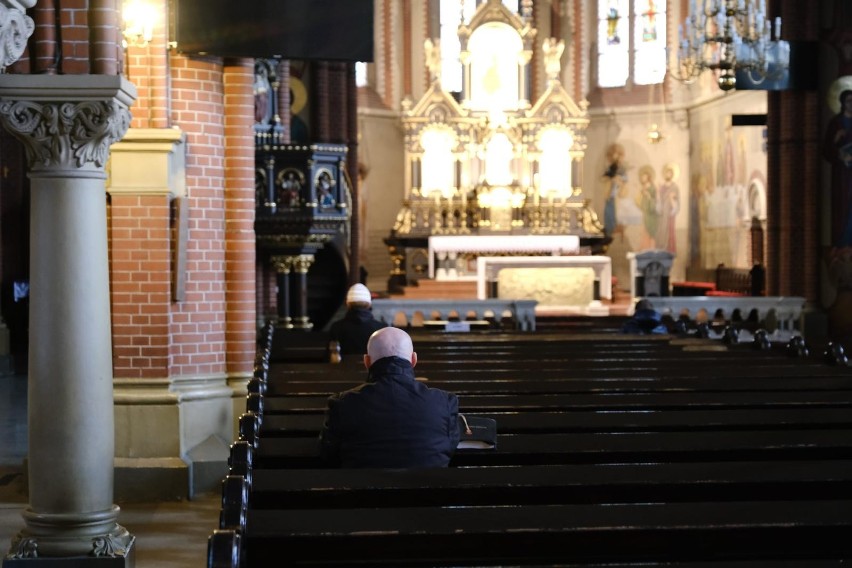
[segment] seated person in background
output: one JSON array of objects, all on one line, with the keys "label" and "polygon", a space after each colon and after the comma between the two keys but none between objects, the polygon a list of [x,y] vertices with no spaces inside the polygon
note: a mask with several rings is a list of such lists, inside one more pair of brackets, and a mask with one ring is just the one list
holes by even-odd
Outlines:
[{"label": "seated person in background", "polygon": [[427,387],[424,383],[416,380],[413,370],[417,359],[410,336],[403,330],[393,327],[387,327],[377,331],[370,337],[364,362],[368,370],[367,382],[355,388],[329,397],[324,424],[320,436],[321,456],[330,465],[352,468],[391,468],[446,467],[459,442],[458,403],[456,395],[442,390]]},{"label": "seated person in background", "polygon": [[383,322],[375,320],[371,311],[372,298],[369,289],[362,284],[358,283],[349,288],[346,298],[347,311],[344,317],[332,323],[329,329],[330,340],[338,343],[341,355],[363,355],[367,350],[367,342],[373,332],[386,326]]},{"label": "seated person in background", "polygon": [[650,301],[646,299],[641,299],[636,303],[633,316],[624,323],[622,327],[622,333],[631,334],[667,334],[669,329],[662,323],[661,314],[654,309]]}]

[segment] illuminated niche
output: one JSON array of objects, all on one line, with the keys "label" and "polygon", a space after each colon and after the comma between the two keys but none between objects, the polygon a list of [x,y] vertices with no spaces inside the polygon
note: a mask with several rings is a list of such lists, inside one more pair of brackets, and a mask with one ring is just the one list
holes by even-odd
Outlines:
[{"label": "illuminated niche", "polygon": [[421,164],[422,176],[421,191],[424,196],[434,195],[436,193],[449,200],[456,191],[454,176],[454,159],[453,150],[458,142],[455,133],[447,126],[433,126],[425,128],[420,138],[420,143],[423,149]]}]

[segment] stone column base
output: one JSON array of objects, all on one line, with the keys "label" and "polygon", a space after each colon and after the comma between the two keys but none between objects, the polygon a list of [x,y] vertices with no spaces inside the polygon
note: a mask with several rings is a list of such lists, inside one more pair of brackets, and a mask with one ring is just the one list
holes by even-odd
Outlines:
[{"label": "stone column base", "polygon": [[135,567],[135,537],[131,537],[123,555],[109,556],[86,556],[64,557],[46,557],[5,559],[2,564],[2,568],[131,568]]}]

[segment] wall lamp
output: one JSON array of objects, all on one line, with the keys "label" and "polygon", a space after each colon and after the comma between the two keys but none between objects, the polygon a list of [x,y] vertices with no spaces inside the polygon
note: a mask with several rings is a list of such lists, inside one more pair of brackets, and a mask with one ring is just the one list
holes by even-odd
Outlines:
[{"label": "wall lamp", "polygon": [[125,0],[123,4],[122,15],[123,22],[122,31],[125,48],[129,46],[144,47],[152,40],[154,28],[158,18],[158,13],[156,8],[150,1],[142,0]]}]

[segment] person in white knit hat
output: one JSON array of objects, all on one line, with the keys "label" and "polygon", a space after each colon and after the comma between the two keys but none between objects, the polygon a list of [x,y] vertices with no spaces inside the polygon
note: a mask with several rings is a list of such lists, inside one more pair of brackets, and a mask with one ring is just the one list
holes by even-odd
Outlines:
[{"label": "person in white knit hat", "polygon": [[367,343],[372,333],[386,326],[383,322],[377,321],[373,316],[371,310],[372,296],[368,288],[362,284],[358,283],[350,287],[346,296],[347,311],[343,318],[333,323],[329,329],[331,341],[338,343],[341,356],[352,355],[364,355],[367,351]]}]

